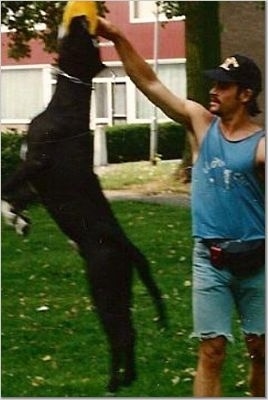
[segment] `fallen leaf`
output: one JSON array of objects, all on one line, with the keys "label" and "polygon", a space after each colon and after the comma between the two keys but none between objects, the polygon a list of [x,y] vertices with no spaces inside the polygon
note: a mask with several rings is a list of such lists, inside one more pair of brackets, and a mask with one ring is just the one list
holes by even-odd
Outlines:
[{"label": "fallen leaf", "polygon": [[42,356],[41,360],[47,362],[47,361],[51,361],[52,359],[53,358],[49,355],[47,355],[43,357]]},{"label": "fallen leaf", "polygon": [[190,287],[192,285],[191,282],[192,281],[186,280],[184,283],[185,288],[186,287]]},{"label": "fallen leaf", "polygon": [[37,387],[43,384],[44,384],[45,380],[44,378],[40,376],[37,376],[33,378],[31,383],[33,387],[34,386]]},{"label": "fallen leaf", "polygon": [[178,384],[180,380],[180,378],[181,377],[177,376],[175,377],[171,380],[173,384],[174,385]]},{"label": "fallen leaf", "polygon": [[48,311],[49,309],[49,307],[44,305],[45,306],[41,306],[37,308],[36,307],[36,311],[41,312]]}]

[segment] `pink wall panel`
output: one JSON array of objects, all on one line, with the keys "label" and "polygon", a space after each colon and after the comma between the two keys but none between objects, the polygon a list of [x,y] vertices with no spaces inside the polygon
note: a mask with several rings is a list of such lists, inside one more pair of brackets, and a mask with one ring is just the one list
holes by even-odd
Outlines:
[{"label": "pink wall panel", "polygon": [[[130,23],[129,6],[129,1],[106,1],[110,12],[106,17],[119,26],[122,31],[126,34],[129,39],[135,46],[142,56],[147,59],[153,59],[154,23]],[[159,58],[178,58],[185,57],[184,28],[184,21],[168,22],[163,29],[159,24]],[[7,53],[8,43],[7,35],[4,32],[1,36],[1,44],[2,50],[1,65],[26,65],[52,63],[55,61],[55,56],[44,52],[40,42],[32,40],[31,43],[32,52],[31,57],[22,59],[18,61],[9,58]],[[104,61],[118,61],[117,53],[113,47],[105,47],[101,49]]]}]

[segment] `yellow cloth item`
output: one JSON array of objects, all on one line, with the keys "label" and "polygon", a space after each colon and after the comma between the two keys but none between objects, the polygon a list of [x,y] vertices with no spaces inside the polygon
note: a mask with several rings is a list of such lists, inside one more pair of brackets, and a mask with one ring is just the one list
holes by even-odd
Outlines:
[{"label": "yellow cloth item", "polygon": [[89,23],[89,34],[94,35],[96,31],[97,25],[97,19],[98,13],[97,6],[95,1],[68,1],[68,2],[65,8],[63,16],[63,26],[67,32],[69,30],[69,26],[71,21],[74,17],[81,16],[86,16],[87,19]]}]

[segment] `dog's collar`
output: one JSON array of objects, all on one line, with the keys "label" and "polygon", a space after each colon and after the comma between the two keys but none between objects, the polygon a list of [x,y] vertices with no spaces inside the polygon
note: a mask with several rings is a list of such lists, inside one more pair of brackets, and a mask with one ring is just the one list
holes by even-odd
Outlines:
[{"label": "dog's collar", "polygon": [[92,83],[90,82],[85,82],[78,78],[70,75],[62,70],[54,67],[52,68],[56,71],[57,75],[60,75],[66,78],[72,82],[77,84],[81,84],[87,86],[92,87]]}]

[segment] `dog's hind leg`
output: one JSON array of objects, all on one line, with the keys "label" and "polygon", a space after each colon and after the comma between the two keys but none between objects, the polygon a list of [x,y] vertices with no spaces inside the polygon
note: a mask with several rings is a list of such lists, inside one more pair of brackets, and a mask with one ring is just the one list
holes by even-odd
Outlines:
[{"label": "dog's hind leg", "polygon": [[99,318],[102,324],[109,343],[111,356],[111,362],[109,383],[107,388],[109,392],[116,392],[121,385],[128,385],[135,379],[136,375],[134,357],[135,337],[135,333],[131,318],[132,282],[132,267],[130,262],[126,259],[126,255],[113,244],[104,240],[96,240],[95,243],[87,243],[87,246],[82,246],[81,253],[86,260],[88,266],[87,270],[90,289]]},{"label": "dog's hind leg", "polygon": [[124,348],[124,376],[122,381],[122,385],[124,386],[128,386],[130,385],[136,380],[137,376],[135,358],[135,347],[136,335],[134,330],[133,328],[129,330],[128,339],[129,337],[128,343],[125,343]]},{"label": "dog's hind leg", "polygon": [[131,320],[130,315],[116,314],[106,314],[101,312],[101,319],[110,347],[111,358],[110,367],[110,376],[107,388],[108,391],[114,393],[122,386],[128,386],[136,379],[135,356],[135,332]]}]

